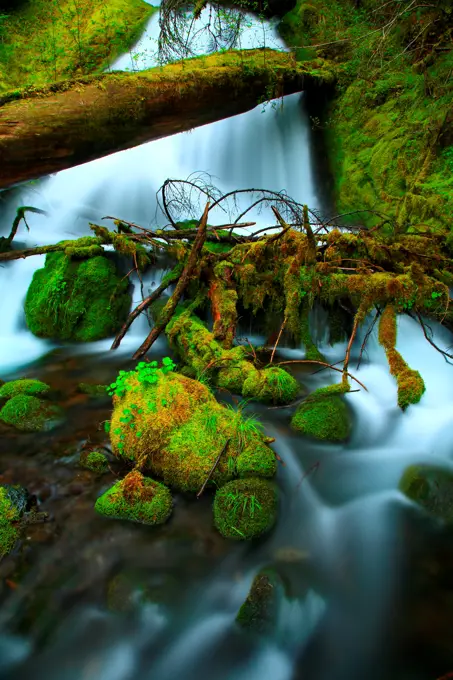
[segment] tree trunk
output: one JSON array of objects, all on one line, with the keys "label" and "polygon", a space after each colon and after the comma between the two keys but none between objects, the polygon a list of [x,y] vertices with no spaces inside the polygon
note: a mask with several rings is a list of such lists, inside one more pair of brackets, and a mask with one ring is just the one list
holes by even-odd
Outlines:
[{"label": "tree trunk", "polygon": [[0,98],[0,189],[99,158],[105,155],[250,110],[263,100],[299,91],[333,79],[328,70],[310,72],[309,67],[295,64],[290,54],[267,50],[248,50],[192,59],[134,74],[119,72],[56,83],[44,89],[31,89],[6,94]]}]

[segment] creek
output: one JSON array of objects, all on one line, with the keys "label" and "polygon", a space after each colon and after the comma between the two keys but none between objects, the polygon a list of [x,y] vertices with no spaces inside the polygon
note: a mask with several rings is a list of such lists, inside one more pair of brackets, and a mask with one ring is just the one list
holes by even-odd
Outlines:
[{"label": "creek", "polygon": [[[0,473],[2,481],[22,484],[37,496],[51,521],[28,528],[21,554],[0,563],[0,678],[19,680],[35,677],[51,680],[166,680],[210,677],[219,680],[353,680],[366,679],[431,680],[453,669],[448,615],[439,611],[451,591],[430,576],[451,571],[453,556],[451,536],[429,520],[397,491],[401,473],[410,463],[433,462],[452,468],[453,370],[425,339],[419,325],[407,318],[399,319],[398,348],[411,366],[423,374],[427,390],[420,403],[401,413],[396,404],[396,386],[375,335],[371,336],[360,369],[355,369],[364,335],[354,343],[350,369],[368,388],[346,395],[354,417],[353,435],[347,445],[318,444],[296,435],[288,428],[292,408],[271,409],[254,403],[247,408],[260,416],[282,462],[277,475],[282,497],[279,521],[271,536],[251,545],[228,543],[213,530],[209,495],[192,502],[177,494],[174,515],[169,524],[157,529],[108,520],[94,514],[94,501],[115,479],[115,464],[101,479],[75,465],[84,442],[107,443],[100,423],[110,418],[110,399],[90,400],[76,391],[78,382],[111,383],[119,368],[129,368],[131,355],[149,329],[146,318],[139,317],[116,352],[109,352],[111,340],[83,345],[56,344],[33,337],[26,328],[22,303],[34,271],[45,263],[43,255],[4,264],[0,269],[0,377],[5,380],[23,376],[42,378],[58,391],[68,419],[58,431],[28,435],[0,430]],[[154,197],[163,180],[208,172],[221,189],[260,187],[285,192],[316,210],[328,210],[315,179],[317,159],[303,95],[292,95],[284,100],[217,123],[116,154],[35,182],[1,197],[0,233],[7,236],[18,205],[32,205],[47,211],[48,216],[29,214],[29,233],[21,226],[16,242],[27,247],[89,234],[88,223],[109,214],[146,226],[166,223]],[[259,568],[272,564],[285,579],[288,593],[280,603],[275,634],[257,639],[237,629],[235,617]],[[147,68],[154,62],[157,19],[154,15],[140,44],[128,55],[121,57],[111,68]],[[329,345],[324,319],[313,315],[320,348],[331,364],[343,360],[346,344]],[[332,372],[298,368],[293,372],[310,391],[337,380]],[[251,21],[245,46],[255,47],[264,28]],[[452,342],[449,332],[434,327],[434,341],[444,349]],[[157,286],[163,271],[153,270],[144,279],[145,293]],[[280,346],[281,358],[304,358],[304,350]],[[244,334],[260,343],[259,329],[244,321]],[[165,356],[169,351],[163,338],[153,347],[153,355]],[[266,214],[253,213],[256,228],[266,226]],[[265,44],[278,40],[271,26]],[[140,300],[139,285],[135,286],[134,303]]]}]

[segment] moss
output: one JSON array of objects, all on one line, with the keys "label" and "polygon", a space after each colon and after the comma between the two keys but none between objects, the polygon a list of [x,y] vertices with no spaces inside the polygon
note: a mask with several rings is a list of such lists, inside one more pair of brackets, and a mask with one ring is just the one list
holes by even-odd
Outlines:
[{"label": "moss", "polygon": [[35,432],[52,429],[59,424],[62,417],[62,412],[60,408],[56,406],[43,401],[35,397],[20,394],[11,398],[3,407],[0,411],[0,420],[24,432]]},{"label": "moss", "polygon": [[142,384],[138,373],[131,373],[124,379],[126,386],[123,396],[115,396],[110,432],[113,453],[121,457],[133,461],[150,470],[171,487],[190,493],[198,492],[206,481],[219,454],[228,442],[224,455],[219,459],[208,485],[221,485],[238,475],[272,476],[276,469],[274,453],[265,445],[261,425],[254,419],[244,417],[241,412],[220,405],[206,386],[181,374],[155,369],[155,381],[151,384]]},{"label": "moss", "polygon": [[170,492],[164,485],[144,476],[140,472],[133,470],[124,479],[117,483],[96,500],[95,511],[104,516],[116,519],[122,519],[149,525],[161,524],[167,521],[172,511],[172,498]]},{"label": "moss", "polygon": [[296,379],[283,369],[278,367],[269,367],[256,372],[249,375],[244,382],[242,393],[245,398],[256,399],[267,403],[282,404],[286,404],[292,402],[296,398],[300,388],[299,384]]},{"label": "moss", "polygon": [[85,342],[98,340],[110,336],[119,330],[127,315],[131,302],[127,279],[121,279],[113,262],[104,256],[97,256],[82,260],[72,259],[59,252],[47,254],[44,268],[36,271],[27,293],[25,304],[26,321],[30,330],[39,337]]},{"label": "moss", "polygon": [[248,477],[255,476],[267,478],[273,478],[277,471],[277,462],[274,452],[267,446],[264,443],[254,442],[253,445],[246,448],[238,455],[236,462],[236,471],[239,477]]},{"label": "moss", "polygon": [[273,569],[262,569],[255,577],[253,581],[248,595],[237,614],[236,621],[242,628],[262,634],[271,633],[275,628],[277,623],[278,603],[283,594],[283,587],[280,579]]},{"label": "moss", "polygon": [[405,410],[408,406],[419,402],[425,390],[424,382],[419,372],[409,367],[400,354],[395,348],[397,336],[397,329],[395,308],[391,305],[387,305],[381,316],[379,327],[379,342],[384,347],[389,364],[391,374],[396,378],[398,387],[398,404],[402,410]]},{"label": "moss", "polygon": [[270,531],[274,525],[276,520],[278,503],[277,491],[272,484],[262,479],[250,477],[245,479],[235,480],[230,482],[217,491],[214,502],[214,522],[216,527],[224,537],[239,540],[248,540],[256,538]]},{"label": "moss", "polygon": [[110,0],[109,4],[100,0],[79,0],[75,3],[70,0],[31,0],[10,14],[3,23],[3,38],[0,50],[0,80],[7,86],[12,87],[43,84],[80,74],[101,71],[119,54],[128,50],[140,36],[148,19],[157,10],[141,0]]},{"label": "moss", "polygon": [[46,384],[38,380],[30,379],[18,379],[20,380],[11,381],[6,383],[0,387],[0,399],[7,399],[22,394],[30,396],[41,396],[47,394],[51,388]]},{"label": "moss", "polygon": [[93,398],[98,397],[107,397],[107,386],[101,384],[79,383],[77,387],[78,391],[84,394],[86,394]]},{"label": "moss", "polygon": [[20,512],[14,503],[10,496],[8,488],[4,486],[0,486],[0,558],[6,555],[12,550],[20,535],[20,528],[19,524],[20,516]]},{"label": "moss", "polygon": [[97,451],[91,451],[89,452],[83,452],[80,456],[80,465],[85,468],[93,472],[101,474],[107,472],[108,468],[108,462],[107,458],[103,452]]},{"label": "moss", "polygon": [[453,522],[453,473],[431,465],[412,465],[406,469],[400,481],[399,486],[400,490],[409,498],[423,507],[427,512],[448,522]]},{"label": "moss", "polygon": [[351,430],[351,418],[347,405],[340,395],[345,389],[341,384],[331,386],[327,388],[321,388],[312,393],[297,409],[291,421],[291,426],[306,435],[317,439],[335,442],[344,442],[349,438]]}]

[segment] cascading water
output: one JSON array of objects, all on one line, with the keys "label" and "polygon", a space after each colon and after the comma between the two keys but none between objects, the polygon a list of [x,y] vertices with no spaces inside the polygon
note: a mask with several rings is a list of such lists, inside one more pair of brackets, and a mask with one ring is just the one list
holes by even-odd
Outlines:
[{"label": "cascading water", "polygon": [[[371,336],[361,369],[354,372],[368,388],[346,395],[355,417],[354,436],[346,446],[312,444],[295,436],[288,428],[288,409],[273,410],[254,405],[283,462],[278,477],[283,490],[280,520],[271,537],[253,548],[235,545],[226,556],[223,547],[204,545],[203,526],[191,536],[190,549],[178,543],[179,535],[157,534],[150,547],[147,531],[115,523],[92,529],[91,497],[82,508],[72,504],[62,541],[42,554],[42,562],[6,601],[0,616],[0,675],[18,680],[32,676],[69,680],[195,679],[205,675],[219,680],[289,680],[294,676],[319,680],[387,678],[384,661],[375,662],[384,646],[384,631],[391,617],[392,598],[401,565],[397,545],[401,517],[408,505],[396,488],[402,471],[411,462],[438,462],[451,466],[451,405],[453,398],[452,369],[425,339],[414,321],[400,320],[398,348],[413,367],[422,371],[428,390],[420,403],[402,414],[396,406],[396,388],[377,340]],[[222,191],[249,186],[282,191],[313,208],[320,208],[312,177],[309,153],[309,126],[298,95],[285,98],[283,108],[271,106],[133,149],[60,173],[26,187],[4,203],[3,232],[7,234],[17,205],[33,205],[47,211],[49,216],[29,215],[30,232],[21,231],[17,241],[30,246],[88,234],[87,223],[109,214],[147,226],[164,221],[156,206],[155,192],[167,177],[184,178],[197,170],[212,174]],[[6,264],[0,270],[1,299],[0,364],[2,379],[34,367],[32,362],[56,346],[32,337],[25,327],[22,305],[33,271],[44,263],[41,256]],[[284,574],[294,598],[281,601],[275,635],[262,640],[239,635],[233,620],[259,567],[270,563]],[[151,583],[157,604],[143,604],[141,588],[135,589],[127,616],[109,613],[99,605],[99,591],[115,565],[154,575],[158,584]],[[123,56],[112,67],[149,68],[158,19],[152,17],[145,42],[135,47],[140,59]],[[31,594],[41,590],[46,596],[33,610],[36,622],[28,639],[20,634],[27,626],[22,613]],[[139,318],[122,344],[123,357],[139,344],[147,329],[145,318]],[[337,375],[326,371],[313,375],[300,371],[299,378],[310,390],[334,381]],[[106,352],[111,341],[64,349],[68,356]],[[322,344],[321,349],[331,364],[343,359],[345,346]],[[449,343],[448,332],[435,328],[435,342],[442,347]],[[279,355],[302,359],[304,352],[281,347]],[[147,289],[158,284],[160,273],[152,272],[144,282]],[[254,213],[258,227],[267,225],[263,215]],[[197,508],[191,508],[191,520],[199,521]],[[357,339],[353,366],[363,338]],[[416,674],[395,676],[416,679]],[[63,469],[66,458],[56,463]]]}]

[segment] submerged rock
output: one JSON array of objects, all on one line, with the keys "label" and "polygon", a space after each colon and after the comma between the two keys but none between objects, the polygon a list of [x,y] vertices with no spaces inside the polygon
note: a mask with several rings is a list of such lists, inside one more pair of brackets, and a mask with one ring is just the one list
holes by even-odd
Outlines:
[{"label": "submerged rock", "polygon": [[351,415],[349,409],[342,396],[333,389],[339,386],[334,385],[329,388],[318,389],[299,405],[291,421],[291,426],[306,435],[321,440],[336,442],[344,442],[349,438],[351,431]]},{"label": "submerged rock", "polygon": [[120,328],[128,313],[131,301],[128,291],[128,281],[120,276],[113,261],[98,253],[103,250],[97,244],[97,239],[87,237],[85,245],[80,243],[81,239],[68,248],[67,252],[53,252],[47,254],[44,268],[37,270],[29,287],[25,302],[26,322],[32,333],[39,337],[86,342],[98,340],[110,336]]},{"label": "submerged rock", "polygon": [[[128,373],[121,372],[116,382],[112,385],[114,409],[110,425],[110,433],[112,449],[115,455],[128,461],[138,463],[163,479],[164,483],[174,488],[187,492],[199,492],[212,470],[209,484],[220,486],[236,477],[257,476],[272,477],[276,471],[275,453],[265,444],[265,437],[259,422],[252,418],[244,418],[240,411],[220,405],[207,387],[199,382],[172,371],[173,362],[168,363],[161,368],[157,368],[157,362],[139,363],[136,370]],[[221,453],[220,458],[213,471],[216,460]]]},{"label": "submerged rock", "polygon": [[83,383],[79,383],[77,387],[78,392],[85,394],[93,398],[107,397],[107,385],[97,384]]},{"label": "submerged rock", "polygon": [[278,575],[271,569],[264,569],[257,574],[254,579],[247,597],[237,614],[236,621],[240,626],[251,631],[263,634],[270,633],[276,626],[279,601],[283,595],[284,589],[281,581]]},{"label": "submerged rock", "polygon": [[33,379],[20,379],[18,380],[10,381],[3,384],[0,388],[0,400],[9,399],[21,394],[25,395],[38,397],[46,394],[51,390],[50,386],[43,382]]},{"label": "submerged rock", "polygon": [[107,458],[105,454],[99,451],[91,451],[87,452],[85,451],[80,454],[79,462],[81,466],[93,472],[101,474],[107,472],[108,468],[108,462]]},{"label": "submerged rock", "polygon": [[453,522],[453,472],[429,465],[411,465],[405,471],[399,483],[399,488],[406,496],[420,505],[430,514],[449,522]]},{"label": "submerged rock", "polygon": [[60,407],[33,396],[28,396],[21,393],[16,396],[10,398],[0,411],[0,419],[7,424],[13,426],[17,429],[26,432],[36,432],[46,430],[50,430],[59,425],[63,416],[63,412]]},{"label": "submerged rock", "polygon": [[115,484],[96,500],[95,508],[98,513],[107,517],[126,520],[151,525],[161,524],[167,521],[172,511],[172,495],[165,485],[143,476],[140,472],[133,470],[124,479]]},{"label": "submerged rock", "polygon": [[21,486],[0,485],[0,557],[4,556],[12,550],[20,535],[20,517],[26,509],[28,496],[27,492]]},{"label": "submerged rock", "polygon": [[266,533],[274,526],[276,520],[278,505],[277,489],[268,481],[258,478],[248,478],[229,482],[217,491],[214,502],[214,522],[216,527],[224,537],[239,540],[253,539]]}]

